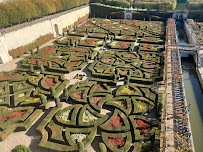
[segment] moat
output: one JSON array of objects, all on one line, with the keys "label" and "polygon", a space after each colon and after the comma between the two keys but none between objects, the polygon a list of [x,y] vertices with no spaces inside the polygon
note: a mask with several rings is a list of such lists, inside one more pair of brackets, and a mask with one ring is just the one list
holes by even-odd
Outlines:
[{"label": "moat", "polygon": [[[202,133],[203,125],[203,109],[201,108],[203,105],[202,98],[203,100],[203,91],[201,88],[196,71],[196,66],[194,61],[193,56],[186,54],[182,53],[181,56],[181,63],[184,80],[185,92],[186,93],[187,105],[191,105],[189,109],[189,114],[192,132],[194,143],[195,151],[198,152],[202,152],[203,150],[203,144],[202,146],[203,140],[203,131]],[[176,25],[178,42],[182,44],[188,43],[187,35],[186,34],[184,30],[183,25],[182,23],[177,22]]]}]

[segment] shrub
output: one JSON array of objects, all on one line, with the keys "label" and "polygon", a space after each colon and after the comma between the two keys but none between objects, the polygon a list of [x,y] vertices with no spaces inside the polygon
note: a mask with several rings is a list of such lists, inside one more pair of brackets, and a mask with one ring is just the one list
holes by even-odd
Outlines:
[{"label": "shrub", "polygon": [[[53,38],[53,34],[49,34],[42,36],[35,40],[34,42],[24,46],[19,47],[10,51],[9,50],[9,55],[13,57],[13,59],[17,58],[17,57],[21,56],[26,52],[30,52],[28,51],[37,47],[35,46],[37,46],[41,45],[45,43]],[[1,9],[0,11],[1,12]],[[1,17],[1,14],[0,15]]]},{"label": "shrub", "polygon": [[14,1],[8,1],[1,3],[0,4],[0,20],[3,22],[0,22],[0,27],[5,27],[16,24],[20,23],[33,19],[45,16],[51,14],[59,12],[73,8],[84,4],[88,4],[89,2],[89,0],[42,0],[16,0]]},{"label": "shrub", "polygon": [[11,152],[31,152],[30,148],[24,145],[17,145],[14,149],[13,148]]}]

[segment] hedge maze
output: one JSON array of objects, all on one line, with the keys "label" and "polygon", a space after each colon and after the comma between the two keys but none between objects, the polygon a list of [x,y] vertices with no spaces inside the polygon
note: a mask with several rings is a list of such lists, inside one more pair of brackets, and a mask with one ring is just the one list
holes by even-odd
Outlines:
[{"label": "hedge maze", "polygon": [[[82,25],[74,27],[74,31],[67,31],[68,34],[57,40],[53,45],[38,49],[35,52],[31,50],[31,54],[20,61],[22,67],[9,72],[0,72],[0,140],[6,139],[12,132],[26,130],[39,118],[41,114],[49,108],[49,103],[55,100],[55,105],[41,122],[36,129],[42,137],[38,147],[55,151],[86,151],[91,147],[96,151],[114,151],[119,152],[144,151],[159,151],[160,145],[160,138],[162,106],[162,95],[149,85],[157,81],[162,81],[163,75],[164,59],[162,53],[164,50],[164,40],[165,28],[163,22],[114,19],[113,20],[92,18]],[[87,79],[78,82],[74,79],[68,80],[67,75],[74,77],[77,71],[86,73]],[[96,145],[98,139],[103,142]],[[69,85],[70,80],[74,85]]]}]

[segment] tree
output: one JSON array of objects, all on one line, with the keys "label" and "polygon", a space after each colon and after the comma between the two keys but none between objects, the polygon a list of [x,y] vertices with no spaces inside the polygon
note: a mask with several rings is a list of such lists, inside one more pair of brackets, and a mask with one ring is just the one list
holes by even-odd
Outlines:
[{"label": "tree", "polygon": [[17,145],[14,149],[13,148],[11,152],[31,152],[30,148],[24,145]]}]

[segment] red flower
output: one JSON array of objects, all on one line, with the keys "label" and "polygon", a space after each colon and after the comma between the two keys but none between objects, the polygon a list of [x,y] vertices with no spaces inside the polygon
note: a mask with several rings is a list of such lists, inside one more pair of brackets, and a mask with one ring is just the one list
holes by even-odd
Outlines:
[{"label": "red flower", "polygon": [[81,56],[77,58],[73,61],[78,61],[82,60],[84,56]]},{"label": "red flower", "polygon": [[57,59],[53,60],[60,63],[64,63],[63,62]]},{"label": "red flower", "polygon": [[103,59],[103,62],[110,63],[112,59]]},{"label": "red flower", "polygon": [[136,122],[139,129],[140,133],[147,133],[151,130],[151,126],[147,123],[140,119],[135,119],[135,123]]},{"label": "red flower", "polygon": [[77,39],[77,37],[71,37],[71,39]]},{"label": "red flower", "polygon": [[124,122],[122,118],[118,115],[114,118],[115,119],[111,121],[108,125],[110,127],[120,127],[124,125]]},{"label": "red flower", "polygon": [[[39,61],[41,65],[42,64],[47,64],[47,62],[45,61]],[[37,60],[33,59],[29,61],[32,63],[36,63],[36,61]]]},{"label": "red flower", "polygon": [[94,41],[94,42],[98,40],[94,39],[86,39],[89,41]]},{"label": "red flower", "polygon": [[105,97],[93,97],[93,102],[97,105],[99,104],[97,103]]},{"label": "red flower", "polygon": [[96,87],[96,90],[104,90],[104,87],[100,85],[101,86]]},{"label": "red flower", "polygon": [[122,148],[125,144],[126,141],[125,138],[109,138],[109,140],[113,146],[116,146],[118,148]]},{"label": "red flower", "polygon": [[77,61],[72,61],[68,63],[68,66],[72,66],[77,64],[79,62]]},{"label": "red flower", "polygon": [[12,78],[21,74],[17,73],[16,73],[14,74],[9,76],[7,75],[2,76],[1,79],[5,79]]},{"label": "red flower", "polygon": [[72,95],[77,98],[82,99],[84,91],[79,91],[74,94]]},{"label": "red flower", "polygon": [[16,112],[10,113],[5,115],[0,118],[0,122],[4,122],[11,119],[15,118],[20,117],[26,113],[26,111],[21,111],[23,112]]},{"label": "red flower", "polygon": [[51,47],[49,48],[45,51],[40,54],[43,54],[49,52],[55,49],[54,47]]},{"label": "red flower", "polygon": [[133,54],[128,54],[124,57],[131,57],[135,58],[137,57]]},{"label": "red flower", "polygon": [[124,71],[120,69],[120,71],[119,69],[120,73],[125,74],[127,74],[128,71]]},{"label": "red flower", "polygon": [[57,83],[54,82],[54,78],[46,78],[45,81],[45,85],[49,87],[51,87],[55,85]]}]

